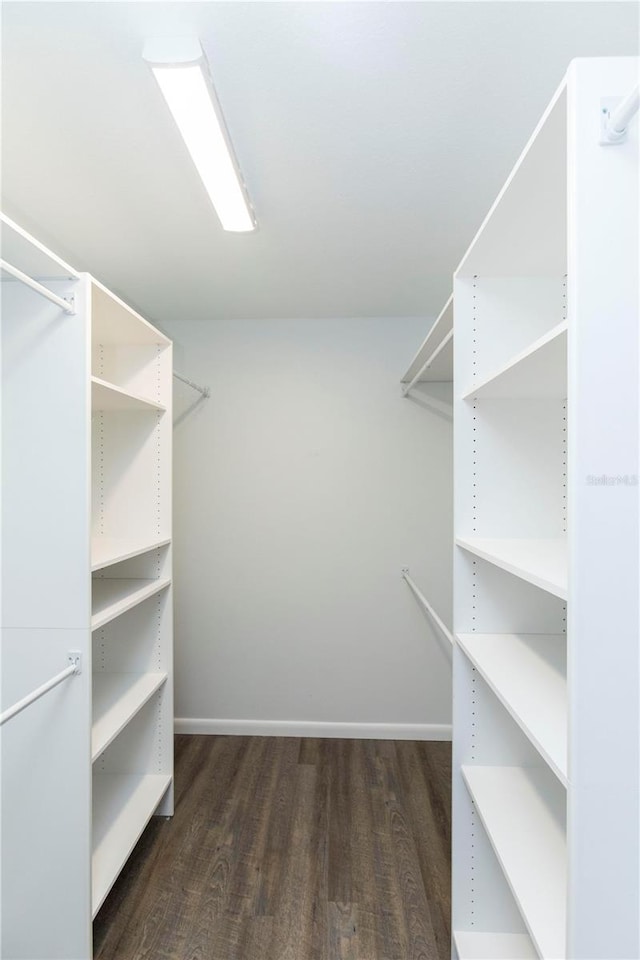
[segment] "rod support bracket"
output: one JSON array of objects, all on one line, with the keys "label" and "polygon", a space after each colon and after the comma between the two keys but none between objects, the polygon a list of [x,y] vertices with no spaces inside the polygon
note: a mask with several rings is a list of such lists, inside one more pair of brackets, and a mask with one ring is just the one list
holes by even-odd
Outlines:
[{"label": "rod support bracket", "polygon": [[407,566],[401,568],[401,574],[402,578],[409,574],[410,570],[411,569]]},{"label": "rod support bracket", "polygon": [[82,655],[80,651],[71,651],[71,649],[68,653],[68,660],[69,664],[74,666],[74,675],[79,675],[82,671]]},{"label": "rod support bracket", "polygon": [[69,304],[70,310],[70,315],[76,315],[76,311],[75,294],[72,293],[62,298]]},{"label": "rod support bracket", "polygon": [[638,111],[640,104],[640,91],[638,85],[625,97],[603,97],[600,102],[600,145],[616,145],[626,141],[630,122]]}]

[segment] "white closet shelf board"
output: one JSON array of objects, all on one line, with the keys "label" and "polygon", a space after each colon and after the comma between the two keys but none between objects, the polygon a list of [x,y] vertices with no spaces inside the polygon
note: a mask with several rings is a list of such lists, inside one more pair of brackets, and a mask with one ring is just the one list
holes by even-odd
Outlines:
[{"label": "white closet shelf board", "polygon": [[0,213],[0,249],[2,258],[35,280],[58,279],[79,279],[79,274],[70,266],[30,235],[11,219]]},{"label": "white closet shelf board", "polygon": [[492,375],[471,388],[463,395],[463,399],[480,398],[507,398],[511,399],[526,398],[567,398],[567,321],[563,321],[535,342],[526,350],[520,353]]},{"label": "white closet shelf board", "polygon": [[[441,312],[430,329],[424,341],[411,362],[408,369],[401,379],[402,384],[411,382],[423,365],[436,350],[453,328],[453,295],[451,295]],[[452,338],[438,355],[433,363],[421,376],[418,382],[453,381],[453,342]]]},{"label": "white closet shelf board", "polygon": [[525,934],[454,931],[453,937],[459,960],[537,960],[538,956],[529,936]]},{"label": "white closet shelf board", "polygon": [[484,220],[455,273],[458,277],[487,276],[563,276],[566,272],[566,84],[565,78],[524,149],[512,172]]},{"label": "white closet shelf board", "polygon": [[171,582],[171,578],[153,579],[123,579],[93,578],[92,583],[92,610],[91,629],[96,630],[140,603],[168,587]]},{"label": "white closet shelf board", "polygon": [[166,775],[96,774],[94,778],[93,804],[94,846],[92,858],[92,915],[95,916],[128,857],[171,782],[171,777]]},{"label": "white closet shelf board", "polygon": [[462,766],[462,775],[538,953],[545,960],[561,960],[565,955],[566,921],[566,842],[564,830],[549,811],[542,799],[544,787],[538,788],[536,782],[537,772],[532,768],[502,767]]},{"label": "white closet shelf board", "polygon": [[567,787],[567,724],[566,639],[565,635],[459,634],[457,638],[460,647],[564,786]]},{"label": "white closet shelf board", "polygon": [[132,674],[99,672],[93,675],[93,683],[92,763],[98,758],[128,723],[167,680],[167,673]]},{"label": "white closet shelf board", "polygon": [[96,571],[167,545],[171,542],[171,538],[160,538],[143,542],[139,540],[121,538],[95,537],[92,540],[91,554],[92,560],[92,572]]},{"label": "white closet shelf board", "polygon": [[542,539],[508,539],[464,538],[457,537],[455,541],[458,546],[480,558],[562,599],[567,599],[568,587],[568,555],[566,538]]},{"label": "white closet shelf board", "polygon": [[171,341],[154,327],[140,315],[129,307],[100,283],[92,277],[92,338],[94,343],[122,345],[147,344],[170,345]]},{"label": "white closet shelf board", "polygon": [[158,402],[133,394],[108,382],[92,376],[91,380],[92,386],[92,411],[99,411],[124,410],[135,411],[165,412],[166,407]]}]

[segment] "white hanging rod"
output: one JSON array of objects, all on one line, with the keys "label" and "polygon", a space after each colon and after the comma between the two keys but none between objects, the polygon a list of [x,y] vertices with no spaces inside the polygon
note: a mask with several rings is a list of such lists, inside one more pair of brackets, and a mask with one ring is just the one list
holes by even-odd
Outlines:
[{"label": "white hanging rod", "polygon": [[48,692],[69,677],[81,673],[81,656],[79,652],[74,651],[70,651],[68,657],[70,662],[69,666],[9,708],[0,715],[0,726],[15,716],[27,707],[39,699]]},{"label": "white hanging rod", "polygon": [[452,634],[435,611],[424,595],[417,586],[409,574],[408,568],[403,568],[402,572],[402,576],[420,603],[429,615],[440,631],[443,636],[449,641],[448,646],[443,647],[449,658],[451,658],[451,653],[454,641]]},{"label": "white hanging rod", "polygon": [[211,393],[209,387],[203,387],[197,384],[191,380],[184,377],[175,372],[172,374],[175,378],[189,386],[200,393],[201,393],[204,398],[210,398]]},{"label": "white hanging rod", "polygon": [[445,337],[423,365],[411,381],[411,382],[402,388],[402,394],[405,398],[410,391],[426,370],[430,367],[437,357],[453,337],[453,328]]},{"label": "white hanging rod", "polygon": [[640,106],[640,86],[637,85],[618,105],[609,115],[605,123],[603,134],[603,141],[606,143],[617,143],[621,142],[626,138],[627,128]]},{"label": "white hanging rod", "polygon": [[75,315],[75,307],[72,303],[56,295],[46,287],[3,259],[0,259],[0,268],[14,277],[32,289],[36,292],[61,308],[66,314]]}]

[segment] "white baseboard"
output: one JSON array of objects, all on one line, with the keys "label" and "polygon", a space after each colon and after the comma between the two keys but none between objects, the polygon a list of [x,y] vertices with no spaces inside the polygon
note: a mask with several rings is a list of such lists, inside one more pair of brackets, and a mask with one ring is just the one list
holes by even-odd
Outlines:
[{"label": "white baseboard", "polygon": [[445,741],[452,739],[452,728],[450,724],[407,724],[303,721],[258,720],[186,718],[175,718],[175,733],[183,734],[300,737],[325,738]]}]

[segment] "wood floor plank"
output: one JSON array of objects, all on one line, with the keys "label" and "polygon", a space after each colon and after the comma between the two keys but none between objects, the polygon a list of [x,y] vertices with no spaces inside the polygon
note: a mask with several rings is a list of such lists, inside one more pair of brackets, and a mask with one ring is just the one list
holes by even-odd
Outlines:
[{"label": "wood floor plank", "polygon": [[309,854],[313,847],[313,824],[312,819],[317,791],[317,768],[307,765],[300,765],[296,773],[294,813],[289,840],[286,865],[283,880],[276,903],[275,925],[269,960],[313,960],[311,951],[313,935],[313,905],[311,896],[310,883],[313,867]]},{"label": "wood floor plank", "polygon": [[360,960],[361,952],[359,948],[358,931],[359,927],[357,906],[353,904],[329,903],[328,907],[328,960]]},{"label": "wood floor plank", "polygon": [[256,915],[275,916],[277,894],[283,882],[295,795],[294,787],[301,741],[289,738],[279,738],[279,749],[276,776],[276,787],[271,809],[268,813],[267,842],[262,864],[259,887],[257,891],[254,911]]},{"label": "wood floor plank", "polygon": [[409,797],[404,795],[396,773],[396,756],[391,760],[383,759],[384,787],[389,825],[395,857],[395,869],[400,891],[400,899],[405,920],[404,929],[406,944],[406,955],[418,960],[429,960],[437,955],[438,949],[432,923],[431,916],[419,866],[419,860],[409,819]]},{"label": "wood floor plank", "polygon": [[322,761],[321,747],[323,741],[315,740],[318,750],[318,763],[314,768],[316,772],[316,790],[314,807],[308,812],[312,819],[312,827],[311,844],[309,852],[313,866],[311,878],[311,906],[312,918],[311,941],[311,957],[315,960],[328,960],[328,919],[329,854],[331,771],[327,763]]},{"label": "wood floor plank", "polygon": [[[426,896],[429,902],[447,901],[450,896],[451,878],[450,851],[450,819],[451,785],[448,765],[438,758],[440,754],[445,761],[451,747],[447,744],[432,744],[428,754],[418,749],[420,745],[412,742],[397,743],[398,774],[409,811],[408,821],[412,826],[414,841]],[[448,927],[447,940],[452,931]]]},{"label": "wood floor plank", "polygon": [[354,754],[351,766],[352,779],[350,784],[352,811],[352,828],[350,846],[352,862],[352,880],[353,900],[357,907],[358,947],[361,958],[377,957],[376,937],[377,892],[373,867],[375,856],[375,837],[374,798],[379,796],[373,792],[379,788],[375,759],[375,746],[374,741],[352,741]]},{"label": "wood floor plank", "polygon": [[450,744],[274,738],[180,736],[176,738],[176,812],[172,821],[152,820],[94,923],[94,960],[448,960],[450,953]]},{"label": "wood floor plank", "polygon": [[242,875],[239,884],[240,894],[234,887],[234,882],[243,871],[247,846],[252,842],[255,822],[250,816],[261,772],[265,740],[261,738],[249,738],[249,744],[236,773],[235,790],[227,798],[219,830],[219,839],[211,853],[208,865],[204,862],[201,874],[200,895],[194,898],[189,937],[186,941],[186,955],[192,960],[208,960],[217,953],[229,960],[233,960],[237,941],[237,923],[230,918],[243,916],[242,896],[246,891],[242,884]]},{"label": "wood floor plank", "polygon": [[339,739],[325,742],[325,755],[322,760],[329,766],[330,774],[329,819],[329,862],[328,897],[331,902],[347,903],[352,901],[352,875],[350,851],[352,828],[352,814],[350,786],[352,776],[351,763],[355,752],[354,741]]}]

